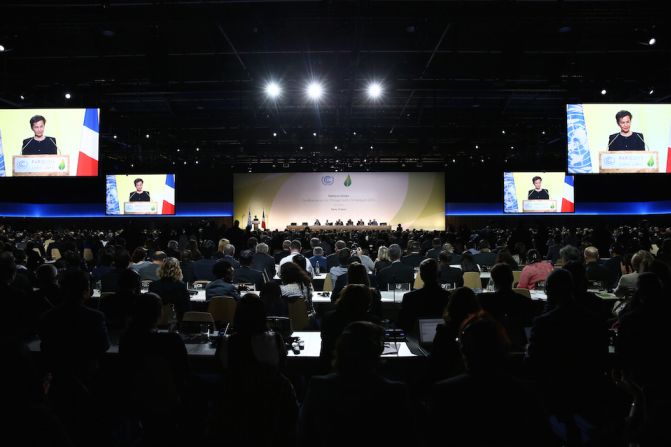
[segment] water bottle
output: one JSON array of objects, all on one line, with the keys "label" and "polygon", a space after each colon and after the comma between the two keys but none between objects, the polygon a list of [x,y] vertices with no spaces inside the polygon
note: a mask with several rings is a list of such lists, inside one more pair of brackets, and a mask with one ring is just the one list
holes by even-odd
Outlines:
[{"label": "water bottle", "polygon": [[315,267],[315,275],[319,275],[320,273],[320,263],[318,262],[316,262]]},{"label": "water bottle", "polygon": [[487,291],[489,292],[493,292],[494,290],[494,284],[491,278],[489,278],[487,285]]}]

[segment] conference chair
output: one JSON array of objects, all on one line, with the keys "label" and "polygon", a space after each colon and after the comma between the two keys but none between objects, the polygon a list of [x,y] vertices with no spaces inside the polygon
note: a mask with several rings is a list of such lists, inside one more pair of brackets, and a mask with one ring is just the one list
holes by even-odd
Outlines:
[{"label": "conference chair", "polygon": [[207,311],[212,317],[215,323],[219,324],[220,326],[224,326],[229,323],[233,323],[235,312],[237,307],[237,303],[235,299],[229,296],[215,296],[208,303]]},{"label": "conference chair", "polygon": [[531,297],[530,290],[525,288],[513,288],[513,291],[530,299],[531,299]]},{"label": "conference chair", "polygon": [[464,286],[473,289],[482,289],[482,283],[480,277],[480,272],[466,272],[463,274]]},{"label": "conference chair", "polygon": [[157,323],[157,327],[161,327],[163,328],[168,327],[175,323],[176,323],[176,315],[175,310],[173,304],[168,303],[162,305],[162,312],[161,317]]},{"label": "conference chair", "polygon": [[333,289],[333,284],[332,277],[330,273],[326,273],[326,274],[323,287],[323,291],[332,291]]},{"label": "conference chair", "polygon": [[289,301],[288,304],[289,317],[291,322],[292,331],[299,331],[307,329],[310,325],[306,300],[302,298],[298,298]]},{"label": "conference chair", "polygon": [[419,289],[423,288],[424,284],[420,274],[418,273],[416,273],[413,289]]},{"label": "conference chair", "polygon": [[61,254],[59,249],[57,248],[52,248],[51,251],[51,258],[55,261],[61,258]]}]

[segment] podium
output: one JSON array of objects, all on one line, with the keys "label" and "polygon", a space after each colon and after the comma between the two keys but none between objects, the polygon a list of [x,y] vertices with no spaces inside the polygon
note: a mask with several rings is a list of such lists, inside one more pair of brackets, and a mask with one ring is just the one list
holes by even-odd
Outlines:
[{"label": "podium", "polygon": [[125,214],[159,214],[159,209],[156,202],[146,201],[141,202],[124,202],[123,210]]},{"label": "podium", "polygon": [[658,151],[599,151],[599,173],[656,173],[660,172],[659,166]]},{"label": "podium", "polygon": [[537,213],[558,212],[557,204],[557,200],[523,200],[522,205],[522,213]]},{"label": "podium", "polygon": [[69,176],[70,164],[69,155],[14,155],[12,160],[13,172],[13,176]]}]

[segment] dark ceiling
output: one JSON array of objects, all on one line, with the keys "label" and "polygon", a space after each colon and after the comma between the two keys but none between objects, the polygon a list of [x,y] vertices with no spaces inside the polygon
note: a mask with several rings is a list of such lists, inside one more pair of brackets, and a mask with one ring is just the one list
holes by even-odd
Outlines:
[{"label": "dark ceiling", "polygon": [[[39,3],[28,1],[1,5],[0,99],[2,107],[48,107],[99,106],[102,110],[102,169],[116,172],[130,165],[153,170],[198,162],[202,166],[270,169],[273,164],[292,168],[369,167],[376,169],[406,167],[432,169],[452,162],[535,168],[564,169],[566,102],[665,102],[671,98],[671,65],[668,18],[663,2],[503,1],[402,1],[155,1]],[[304,84],[311,78],[323,80],[327,94],[317,107],[304,98]],[[265,100],[262,87],[271,78],[284,86],[284,96],[275,103]],[[384,84],[384,98],[374,104],[365,98],[365,84],[374,78]],[[72,100],[64,100],[65,91],[71,92]],[[652,35],[658,44],[647,45]]]}]

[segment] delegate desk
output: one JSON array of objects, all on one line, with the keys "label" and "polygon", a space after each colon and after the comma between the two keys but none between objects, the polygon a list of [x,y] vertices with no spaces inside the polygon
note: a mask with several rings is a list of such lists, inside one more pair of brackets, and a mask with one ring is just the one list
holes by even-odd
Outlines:
[{"label": "delegate desk", "polygon": [[313,232],[328,231],[391,231],[392,227],[388,225],[321,225],[288,225],[286,228],[287,231],[302,231],[308,228]]}]

